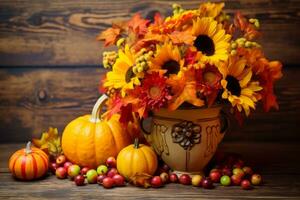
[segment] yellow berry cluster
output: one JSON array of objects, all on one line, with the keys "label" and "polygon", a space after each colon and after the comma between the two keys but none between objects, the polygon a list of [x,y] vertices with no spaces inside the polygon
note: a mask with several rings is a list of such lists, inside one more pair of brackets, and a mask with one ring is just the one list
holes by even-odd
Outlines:
[{"label": "yellow berry cluster", "polygon": [[250,17],[249,22],[255,26],[257,28],[261,27],[260,26],[259,20],[255,18],[251,18]]},{"label": "yellow berry cluster", "polygon": [[185,10],[181,7],[182,6],[178,4],[174,4],[172,5],[173,11],[173,15],[177,15],[183,13]]},{"label": "yellow berry cluster", "polygon": [[107,51],[103,52],[103,64],[104,68],[109,69],[111,69],[115,62],[118,56],[117,52],[113,51]]},{"label": "yellow berry cluster", "polygon": [[143,48],[137,53],[137,57],[135,61],[136,65],[134,66],[133,66],[132,70],[134,74],[137,74],[142,72],[148,70],[149,66],[150,59],[151,59],[154,53],[153,51],[148,51],[147,53],[145,48]]},{"label": "yellow berry cluster", "polygon": [[240,47],[246,48],[259,47],[261,46],[257,43],[252,41],[250,41],[245,38],[239,38],[235,40],[236,41],[231,42],[231,50],[230,54],[233,55],[235,55],[237,52],[236,48],[242,48]]}]

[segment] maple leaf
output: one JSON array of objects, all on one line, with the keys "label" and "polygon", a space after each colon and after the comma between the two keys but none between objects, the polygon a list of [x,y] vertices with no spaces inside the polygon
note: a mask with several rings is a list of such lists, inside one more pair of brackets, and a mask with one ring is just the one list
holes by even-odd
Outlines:
[{"label": "maple leaf", "polygon": [[141,36],[146,34],[147,32],[147,27],[150,22],[150,20],[146,20],[141,17],[140,13],[136,13],[128,22],[128,29],[136,34],[136,35]]},{"label": "maple leaf", "polygon": [[32,143],[37,147],[49,154],[55,157],[61,154],[62,154],[61,141],[61,137],[59,136],[57,128],[49,127],[48,131],[42,133],[42,135],[40,139],[34,138],[32,139]]},{"label": "maple leaf", "polygon": [[109,28],[107,29],[100,34],[98,35],[96,39],[100,41],[105,41],[104,45],[107,46],[114,44],[115,44],[119,37],[121,33],[121,28],[116,26],[115,26],[111,28]]},{"label": "maple leaf", "polygon": [[189,34],[185,32],[175,31],[170,34],[169,33],[169,38],[171,39],[174,44],[182,44],[193,45],[193,43],[195,39],[195,37],[190,34]]},{"label": "maple leaf", "polygon": [[136,186],[141,187],[147,188],[151,187],[150,180],[151,180],[152,176],[146,173],[136,173],[136,174],[128,178],[129,179],[129,183],[130,183]]}]

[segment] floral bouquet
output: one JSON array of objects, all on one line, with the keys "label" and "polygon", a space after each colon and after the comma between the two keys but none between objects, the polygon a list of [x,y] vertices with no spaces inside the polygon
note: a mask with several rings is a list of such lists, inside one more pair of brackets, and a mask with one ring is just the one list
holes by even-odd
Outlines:
[{"label": "floral bouquet", "polygon": [[110,70],[103,81],[102,91],[110,96],[108,103],[108,117],[118,112],[121,116],[120,121],[125,123],[133,119],[136,115],[141,118],[147,116],[150,111],[156,111],[164,107],[172,111],[186,106],[199,107],[209,107],[215,104],[223,104],[230,103],[236,116],[250,115],[251,109],[255,109],[257,102],[261,100],[265,111],[271,108],[278,108],[273,89],[274,82],[282,76],[281,70],[282,64],[278,61],[270,61],[265,57],[261,45],[255,40],[261,35],[259,31],[260,25],[258,19],[252,18],[248,19],[238,12],[232,18],[223,11],[224,3],[202,3],[197,10],[185,10],[178,4],[173,5],[173,15],[164,19],[159,13],[155,14],[153,21],[142,18],[140,14],[135,14],[129,21],[114,23],[112,27],[102,32],[97,39],[105,41],[105,46],[114,45],[118,46],[118,51],[103,52],[103,64],[106,69]]}]

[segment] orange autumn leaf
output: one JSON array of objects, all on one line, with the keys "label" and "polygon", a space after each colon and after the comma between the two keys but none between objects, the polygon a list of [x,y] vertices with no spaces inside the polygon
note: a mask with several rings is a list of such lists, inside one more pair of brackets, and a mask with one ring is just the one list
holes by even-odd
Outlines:
[{"label": "orange autumn leaf", "polygon": [[134,185],[140,187],[148,188],[151,187],[150,181],[152,177],[152,176],[146,173],[138,173],[133,176],[129,177],[129,182]]},{"label": "orange autumn leaf", "polygon": [[174,44],[183,44],[192,45],[195,39],[195,37],[190,34],[189,34],[185,32],[184,32],[175,31],[170,34],[169,33],[169,38],[171,39]]},{"label": "orange autumn leaf", "polygon": [[240,29],[240,30],[244,32],[244,37],[249,40],[251,40],[260,36],[260,34],[256,29],[254,25],[248,22],[246,18],[239,12],[237,12],[234,18],[234,25]]},{"label": "orange autumn leaf", "polygon": [[145,35],[147,31],[147,27],[150,22],[151,21],[143,19],[139,13],[135,14],[128,22],[128,26],[129,30],[133,32],[139,36],[144,35]]},{"label": "orange autumn leaf", "polygon": [[118,27],[111,27],[113,28],[109,28],[104,31],[99,35],[98,35],[96,39],[100,41],[105,41],[104,45],[107,46],[114,44],[115,44],[119,37],[121,33],[121,29]]},{"label": "orange autumn leaf", "polygon": [[187,102],[195,106],[197,106],[199,107],[204,105],[204,101],[198,98],[197,99],[196,90],[196,83],[194,82],[187,82],[181,94],[176,98],[175,97],[175,101],[169,105],[169,109],[172,110],[176,110],[182,103]]}]

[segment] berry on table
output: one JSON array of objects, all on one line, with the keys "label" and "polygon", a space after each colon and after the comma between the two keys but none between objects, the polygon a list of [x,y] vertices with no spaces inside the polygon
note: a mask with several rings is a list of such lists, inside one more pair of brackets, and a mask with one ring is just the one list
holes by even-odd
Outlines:
[{"label": "berry on table", "polygon": [[93,184],[97,182],[97,179],[98,175],[96,170],[92,169],[90,169],[86,174],[87,179],[88,183]]},{"label": "berry on table", "polygon": [[215,183],[221,182],[220,181],[220,179],[222,175],[220,171],[221,170],[213,170],[215,171],[211,171],[209,175],[210,179]]},{"label": "berry on table", "polygon": [[178,183],[178,178],[177,174],[173,173],[172,172],[169,176],[169,179],[171,183]]},{"label": "berry on table", "polygon": [[83,175],[77,175],[74,179],[75,184],[78,186],[83,186],[85,182],[85,179]]},{"label": "berry on table", "polygon": [[179,178],[179,182],[184,185],[190,185],[191,183],[191,179],[189,175],[187,174],[182,174]]},{"label": "berry on table", "polygon": [[63,155],[61,155],[56,158],[56,163],[59,165],[63,165],[66,161],[66,157]]},{"label": "berry on table", "polygon": [[152,177],[152,178],[150,182],[152,187],[157,188],[162,186],[163,184],[163,182],[160,176],[156,176]]},{"label": "berry on table", "polygon": [[103,180],[102,184],[104,188],[109,189],[113,187],[114,185],[114,180],[110,177],[105,177]]},{"label": "berry on table", "polygon": [[231,180],[229,176],[225,175],[223,175],[220,180],[221,185],[225,186],[229,186],[231,184]]},{"label": "berry on table", "polygon": [[247,190],[253,189],[252,188],[251,184],[249,180],[245,179],[246,180],[242,180],[241,185],[242,189]]},{"label": "berry on table", "polygon": [[57,168],[55,173],[57,178],[62,179],[66,178],[67,176],[67,172],[65,168],[63,167],[59,167]]},{"label": "berry on table", "polygon": [[111,168],[115,168],[116,166],[116,159],[113,157],[108,157],[106,161],[106,163],[107,167]]},{"label": "berry on table", "polygon": [[210,178],[204,178],[202,182],[202,187],[206,189],[212,189],[214,187],[213,184],[213,183]]},{"label": "berry on table", "polygon": [[192,178],[192,185],[196,187],[201,187],[202,186],[203,176],[199,175],[194,175]]},{"label": "berry on table", "polygon": [[112,177],[112,178],[114,182],[114,185],[117,186],[124,186],[125,184],[125,179],[122,175],[118,174],[117,174]]},{"label": "berry on table", "polygon": [[75,176],[79,175],[80,171],[80,167],[77,165],[72,165],[68,167],[68,175],[70,178],[74,178]]},{"label": "berry on table", "polygon": [[101,165],[97,167],[97,171],[98,175],[106,174],[108,171],[108,167],[105,165]]},{"label": "berry on table", "polygon": [[164,172],[163,171],[160,175],[160,177],[162,180],[162,181],[164,184],[169,182],[169,177],[168,173]]},{"label": "berry on table", "polygon": [[251,183],[254,185],[260,185],[262,183],[262,179],[261,175],[257,174],[253,174],[251,177]]}]

